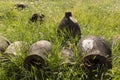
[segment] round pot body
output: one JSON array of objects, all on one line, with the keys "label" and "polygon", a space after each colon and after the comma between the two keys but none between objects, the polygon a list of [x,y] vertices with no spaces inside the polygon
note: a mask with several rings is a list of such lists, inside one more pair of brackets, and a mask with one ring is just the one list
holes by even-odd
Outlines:
[{"label": "round pot body", "polygon": [[30,46],[28,54],[25,59],[24,62],[24,67],[28,69],[31,69],[32,65],[33,66],[37,68],[41,68],[46,65],[45,59],[46,60],[48,54],[52,47],[50,42],[45,40],[41,40],[39,41],[38,41]]},{"label": "round pot body", "polygon": [[61,36],[61,35],[68,38],[68,37],[73,36],[71,37],[76,37],[76,36],[80,38],[81,38],[81,32],[79,24],[78,25],[77,20],[72,17],[72,13],[70,12],[65,12],[65,16],[63,18],[60,22],[58,26],[57,31],[58,35]]},{"label": "round pot body", "polygon": [[112,63],[111,56],[112,58],[111,53],[112,55],[111,50],[109,46],[106,41],[96,36],[88,36],[84,38],[82,38],[79,42],[78,47],[80,56],[83,62],[83,67],[88,69],[91,70],[99,68],[102,68],[103,66],[108,69],[112,68]]}]

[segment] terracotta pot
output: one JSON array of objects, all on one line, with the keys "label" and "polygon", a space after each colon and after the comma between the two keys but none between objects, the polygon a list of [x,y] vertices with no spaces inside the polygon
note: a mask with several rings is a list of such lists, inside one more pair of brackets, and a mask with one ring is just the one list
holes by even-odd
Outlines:
[{"label": "terracotta pot", "polygon": [[81,36],[81,32],[79,24],[78,25],[77,20],[72,17],[72,13],[70,12],[65,12],[65,16],[63,18],[60,22],[57,29],[57,32],[59,36],[64,35],[64,37],[68,37],[73,36],[71,37],[76,37],[76,36],[80,38]]},{"label": "terracotta pot", "polygon": [[33,66],[37,68],[41,68],[46,65],[46,60],[47,56],[50,51],[52,47],[52,46],[50,42],[45,40],[42,40],[38,41],[36,43],[32,44],[30,48],[29,49],[28,55],[26,57],[24,61],[24,67],[27,69],[31,69],[31,66]]},{"label": "terracotta pot", "polygon": [[83,67],[85,68],[93,70],[92,69],[102,68],[100,67],[105,66],[105,68],[109,69],[113,67],[112,66],[111,56],[112,58],[111,53],[112,55],[111,50],[109,46],[106,41],[96,36],[89,36],[84,38],[83,38],[80,40],[78,45],[79,53],[83,62]]}]

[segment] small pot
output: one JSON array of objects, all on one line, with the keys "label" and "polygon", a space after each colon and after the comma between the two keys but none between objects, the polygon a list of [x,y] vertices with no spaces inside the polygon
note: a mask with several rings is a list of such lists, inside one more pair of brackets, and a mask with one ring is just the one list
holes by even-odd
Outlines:
[{"label": "small pot", "polygon": [[63,64],[67,65],[71,65],[75,64],[75,55],[73,51],[71,49],[67,48],[63,48],[61,51],[61,55],[60,53],[62,60],[62,64],[60,65],[65,65]]},{"label": "small pot", "polygon": [[41,68],[46,65],[46,61],[45,61],[49,52],[51,51],[52,46],[50,42],[45,40],[41,40],[36,42],[30,46],[28,54],[25,59],[24,62],[24,66],[25,68],[30,70],[32,66],[33,66],[39,69],[40,68]]},{"label": "small pot", "polygon": [[30,19],[30,21],[35,22],[38,20],[39,16],[39,14],[35,13],[34,13]]},{"label": "small pot", "polygon": [[21,41],[17,41],[15,42],[14,42],[9,45],[4,53],[5,54],[9,55],[13,55],[14,56],[19,54],[20,56],[22,51],[25,47],[26,43],[26,42]]},{"label": "small pot", "polygon": [[0,36],[0,53],[4,53],[4,52],[6,49],[10,44],[9,40],[2,36]]},{"label": "small pot", "polygon": [[81,38],[81,32],[79,24],[78,25],[77,20],[72,17],[72,13],[70,12],[65,12],[65,16],[63,18],[60,22],[57,29],[57,32],[59,36],[64,35],[64,37],[70,37],[70,36],[74,37],[78,36],[77,37]]},{"label": "small pot", "polygon": [[79,53],[83,62],[83,67],[88,69],[91,70],[101,68],[103,66],[108,69],[112,68],[112,63],[111,56],[112,58],[111,53],[112,55],[111,50],[111,49],[105,40],[102,39],[96,36],[89,36],[84,38],[83,38],[80,40],[78,45]]}]

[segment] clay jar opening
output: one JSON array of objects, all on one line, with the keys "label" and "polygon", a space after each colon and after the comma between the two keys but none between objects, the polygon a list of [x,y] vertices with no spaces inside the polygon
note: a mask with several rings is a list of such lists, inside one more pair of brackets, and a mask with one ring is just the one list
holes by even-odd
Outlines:
[{"label": "clay jar opening", "polygon": [[33,69],[32,68],[32,66],[36,67],[37,69],[41,69],[44,65],[45,67],[45,61],[40,55],[36,54],[31,54],[33,55],[28,55],[25,59],[24,63],[24,67],[29,70]]},{"label": "clay jar opening", "polygon": [[109,67],[110,64],[106,57],[99,54],[89,54],[91,55],[86,55],[83,59],[84,66],[83,67],[90,70],[99,69],[104,67],[105,68],[109,68],[110,66]]}]

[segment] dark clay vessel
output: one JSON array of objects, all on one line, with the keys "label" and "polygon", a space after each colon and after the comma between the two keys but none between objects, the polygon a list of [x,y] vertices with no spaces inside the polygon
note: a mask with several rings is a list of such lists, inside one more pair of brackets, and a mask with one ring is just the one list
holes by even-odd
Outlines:
[{"label": "dark clay vessel", "polygon": [[109,46],[106,41],[96,36],[87,36],[89,37],[82,38],[79,42],[78,47],[80,56],[83,62],[83,67],[86,68],[90,70],[100,68],[103,66],[108,69],[112,68],[112,63],[111,56],[112,58],[111,53],[112,55],[111,50]]},{"label": "dark clay vessel", "polygon": [[41,68],[46,65],[46,62],[45,61],[47,57],[49,51],[50,51],[52,47],[50,42],[45,40],[42,40],[38,41],[30,46],[28,54],[25,59],[24,62],[24,67],[27,69],[31,69],[31,66],[33,66],[37,68]]},{"label": "dark clay vessel", "polygon": [[35,13],[31,16],[30,21],[35,22],[38,20],[39,16],[37,13]]},{"label": "dark clay vessel", "polygon": [[43,14],[40,15],[36,13],[35,13],[31,16],[30,21],[33,22],[37,22],[38,21],[43,22],[45,17],[45,15]]},{"label": "dark clay vessel", "polygon": [[76,36],[80,38],[81,38],[81,32],[79,24],[78,25],[77,20],[72,17],[72,13],[70,12],[65,12],[65,15],[59,24],[57,30],[57,32],[59,36],[64,35],[66,37],[67,36],[68,37],[69,36],[76,37]]}]

